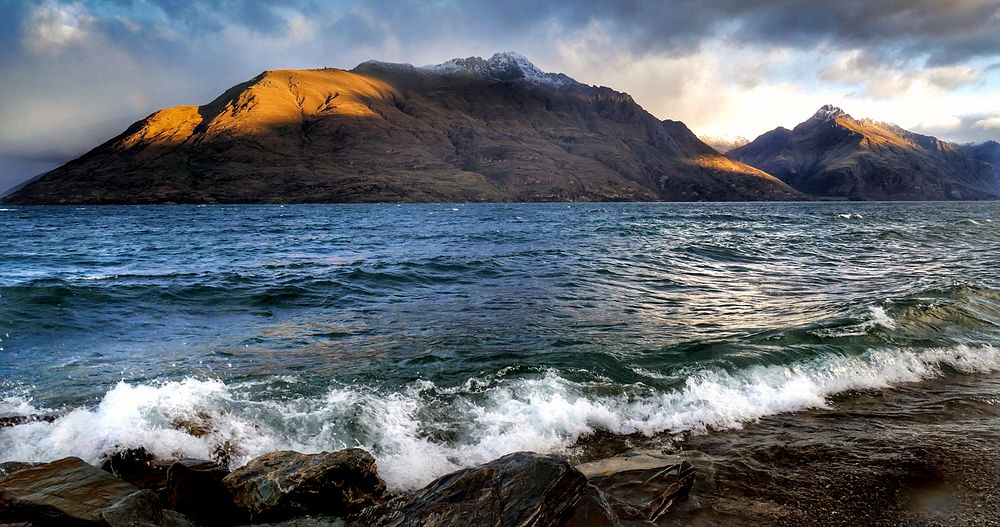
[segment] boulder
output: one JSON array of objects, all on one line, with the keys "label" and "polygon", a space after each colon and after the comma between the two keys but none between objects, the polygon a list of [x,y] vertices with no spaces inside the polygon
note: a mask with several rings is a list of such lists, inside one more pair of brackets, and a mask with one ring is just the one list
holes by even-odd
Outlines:
[{"label": "boulder", "polygon": [[18,471],[38,465],[34,463],[27,463],[21,462],[12,461],[0,463],[0,478],[6,477],[6,476]]},{"label": "boulder", "polygon": [[158,459],[142,447],[117,452],[104,460],[101,465],[102,469],[135,486],[142,489],[149,489],[155,491],[161,498],[165,498],[164,493],[166,488],[168,468],[173,464],[172,460]]},{"label": "boulder", "polygon": [[222,481],[230,472],[213,461],[186,459],[173,463],[167,471],[166,500],[168,507],[181,513],[200,524],[207,525],[232,525],[245,522],[249,519],[244,511],[236,506],[230,494]]},{"label": "boulder", "polygon": [[607,496],[596,487],[588,484],[582,498],[578,503],[572,514],[562,525],[566,527],[603,527],[612,526],[617,527],[627,525],[619,517],[609,501]]},{"label": "boulder", "polygon": [[462,470],[439,478],[422,489],[404,494],[382,505],[370,508],[353,520],[355,525],[377,527],[442,527],[459,525],[481,527],[545,527],[558,525],[571,514],[582,499],[587,487],[586,477],[566,462],[555,457],[523,452],[508,455],[481,466]]},{"label": "boulder", "polygon": [[680,499],[687,495],[694,482],[694,466],[676,456],[666,455],[656,451],[644,451],[634,450],[613,457],[579,465],[575,467],[587,477],[592,490],[574,513],[574,521],[565,525],[620,526],[658,525],[665,520],[667,511]]},{"label": "boulder", "polygon": [[40,524],[104,525],[102,513],[137,491],[136,487],[92,466],[78,458],[71,457],[18,471],[0,480],[0,511],[14,519]]},{"label": "boulder", "polygon": [[360,449],[347,449],[336,452],[324,452],[316,454],[305,454],[289,451],[273,452],[257,458],[226,476],[223,482],[231,493],[237,505],[246,510],[254,521],[279,521],[298,516],[317,514],[340,516],[354,513],[381,501],[386,489],[384,481],[378,476],[375,460],[368,452]]},{"label": "boulder", "polygon": [[154,492],[148,489],[141,489],[123,498],[101,511],[101,517],[109,527],[129,527],[139,525],[160,526],[163,522],[163,513],[159,499]]}]

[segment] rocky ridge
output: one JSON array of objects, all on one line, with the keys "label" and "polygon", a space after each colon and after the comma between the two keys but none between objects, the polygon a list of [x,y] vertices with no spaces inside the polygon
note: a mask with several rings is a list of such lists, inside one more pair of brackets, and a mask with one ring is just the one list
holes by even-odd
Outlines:
[{"label": "rocky ridge", "polygon": [[837,107],[825,104],[811,117],[791,130],[780,127],[762,135],[746,145],[729,150],[726,155],[731,158],[754,166],[775,176],[800,191],[813,196],[868,200],[975,200],[1000,198],[1000,168],[987,143],[979,150],[908,131],[896,125],[868,119],[856,119]]},{"label": "rocky ridge", "polygon": [[156,112],[84,155],[30,182],[3,198],[13,204],[104,203],[171,203],[521,201],[693,201],[802,199],[801,195],[769,174],[725,157],[698,139],[682,122],[657,120],[625,93],[580,83],[562,74],[544,72],[522,56],[509,52],[486,59],[471,57],[420,68],[404,64],[366,62],[349,71],[337,69],[268,71],[232,88],[207,105],[173,107]]}]

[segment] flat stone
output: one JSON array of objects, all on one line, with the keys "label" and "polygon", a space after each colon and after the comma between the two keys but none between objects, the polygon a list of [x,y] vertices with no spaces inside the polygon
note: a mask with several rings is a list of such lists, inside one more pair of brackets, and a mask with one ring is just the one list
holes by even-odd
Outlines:
[{"label": "flat stone", "polygon": [[686,496],[694,483],[694,466],[677,456],[666,455],[656,451],[642,451],[634,450],[613,457],[579,465],[575,468],[588,477],[588,483],[600,492],[602,503],[613,512],[605,523],[595,522],[590,525],[655,525],[665,519],[667,513],[676,501]]},{"label": "flat stone", "polygon": [[475,527],[546,527],[558,525],[571,515],[584,496],[587,486],[586,477],[563,460],[554,457],[525,452],[508,455],[481,466],[462,470],[439,478],[422,489],[402,495],[385,504],[367,509],[354,520],[354,525],[374,527],[448,527],[457,525]]},{"label": "flat stone", "polygon": [[366,507],[380,502],[385,491],[385,484],[378,475],[374,458],[366,451],[359,449],[348,449],[331,453],[305,454],[289,451],[273,452],[257,458],[226,476],[223,482],[231,493],[236,504],[247,511],[253,521],[280,521],[304,515],[325,515],[340,516],[355,513]]},{"label": "flat stone", "polygon": [[71,457],[18,471],[0,480],[0,509],[13,518],[34,523],[53,524],[103,525],[102,511],[114,505],[124,498],[136,492],[137,488],[75,457]]}]

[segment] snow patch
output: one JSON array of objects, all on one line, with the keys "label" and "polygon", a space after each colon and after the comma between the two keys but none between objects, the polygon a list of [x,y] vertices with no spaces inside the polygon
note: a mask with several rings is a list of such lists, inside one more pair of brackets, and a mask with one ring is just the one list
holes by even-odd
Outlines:
[{"label": "snow patch", "polygon": [[472,75],[478,77],[508,82],[521,81],[560,88],[580,84],[564,74],[544,72],[522,55],[515,52],[496,53],[487,60],[480,57],[459,58],[453,59],[441,64],[424,66],[419,69],[442,75]]}]

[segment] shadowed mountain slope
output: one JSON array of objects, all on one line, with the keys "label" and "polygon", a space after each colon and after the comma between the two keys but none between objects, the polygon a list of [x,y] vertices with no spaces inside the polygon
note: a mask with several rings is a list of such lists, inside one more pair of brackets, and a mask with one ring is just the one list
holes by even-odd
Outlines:
[{"label": "shadowed mountain slope", "polygon": [[857,199],[911,200],[996,199],[1000,196],[1000,173],[995,166],[985,161],[988,148],[983,149],[982,159],[970,155],[967,147],[911,132],[894,125],[866,119],[857,120],[834,106],[824,106],[812,117],[791,130],[780,127],[764,134],[748,144],[726,152],[730,158],[749,164],[776,176],[798,190],[811,195]]},{"label": "shadowed mountain slope", "polygon": [[419,68],[410,65],[366,62],[349,71],[336,69],[268,71],[229,90],[208,105],[174,107],[154,113],[91,152],[27,184],[6,198],[9,203],[153,203],[486,201],[749,200],[800,199],[801,195],[766,173],[720,155],[699,140],[683,123],[657,120],[622,92],[581,84],[564,75],[543,72],[519,55],[507,52],[486,60],[475,57]]}]

